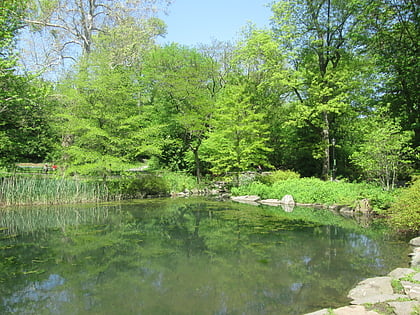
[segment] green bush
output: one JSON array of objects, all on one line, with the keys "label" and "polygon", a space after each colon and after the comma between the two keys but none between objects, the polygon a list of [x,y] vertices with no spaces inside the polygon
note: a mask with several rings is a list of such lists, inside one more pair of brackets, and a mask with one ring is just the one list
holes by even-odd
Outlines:
[{"label": "green bush", "polygon": [[406,230],[416,232],[420,232],[420,177],[417,177],[413,182],[408,188],[403,189],[401,193],[395,202],[394,202],[389,210],[390,218],[389,220],[390,224],[398,230]]},{"label": "green bush", "polygon": [[150,195],[154,196],[165,195],[168,193],[168,187],[164,179],[160,176],[148,174],[134,177],[126,177],[118,178],[107,181],[107,184],[109,191],[111,197],[119,199],[127,199],[142,198]]},{"label": "green bush", "polygon": [[197,182],[196,178],[190,175],[184,173],[178,172],[171,172],[167,171],[162,173],[162,177],[165,182],[169,192],[182,192],[186,190],[190,190],[197,187]]},{"label": "green bush", "polygon": [[377,212],[389,207],[394,200],[394,193],[385,191],[380,186],[364,183],[353,183],[325,181],[315,178],[294,178],[276,182],[270,186],[259,182],[255,182],[248,185],[232,188],[232,195],[257,195],[264,199],[280,199],[285,195],[292,195],[297,203],[317,203],[329,205],[336,204],[353,206],[356,200],[366,199],[370,200],[371,204]]},{"label": "green bush", "polygon": [[258,176],[257,180],[262,183],[264,184],[271,185],[277,182],[285,180],[294,179],[300,178],[300,174],[297,173],[293,171],[287,170],[278,170],[266,175],[263,174]]}]

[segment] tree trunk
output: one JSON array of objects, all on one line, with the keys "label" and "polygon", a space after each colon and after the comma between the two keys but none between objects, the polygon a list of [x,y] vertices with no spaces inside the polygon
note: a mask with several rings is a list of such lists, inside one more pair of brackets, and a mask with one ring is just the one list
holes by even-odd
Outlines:
[{"label": "tree trunk", "polygon": [[324,124],[322,132],[322,141],[324,148],[324,153],[322,165],[322,173],[321,175],[322,179],[327,180],[330,173],[330,151],[329,128],[329,124],[328,113],[324,111],[323,116]]}]

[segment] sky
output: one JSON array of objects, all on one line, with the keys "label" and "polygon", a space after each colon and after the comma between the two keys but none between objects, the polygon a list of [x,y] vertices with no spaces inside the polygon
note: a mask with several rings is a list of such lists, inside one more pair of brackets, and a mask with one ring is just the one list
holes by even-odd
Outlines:
[{"label": "sky", "polygon": [[183,45],[192,46],[199,44],[209,44],[215,39],[221,41],[231,41],[237,39],[242,28],[250,21],[257,25],[260,29],[269,25],[269,19],[271,16],[271,12],[269,8],[265,6],[270,0],[175,0],[170,6],[168,11],[168,15],[161,17],[167,25],[167,36],[160,42],[167,43],[175,42]]}]

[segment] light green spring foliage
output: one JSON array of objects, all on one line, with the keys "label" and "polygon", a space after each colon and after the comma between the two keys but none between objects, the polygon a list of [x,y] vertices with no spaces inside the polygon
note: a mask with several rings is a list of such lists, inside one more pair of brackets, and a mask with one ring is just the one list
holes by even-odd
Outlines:
[{"label": "light green spring foliage", "polygon": [[216,174],[221,174],[231,172],[239,172],[254,169],[258,166],[269,167],[270,165],[267,159],[267,153],[271,151],[267,143],[269,138],[268,125],[264,123],[264,114],[258,112],[250,101],[250,97],[246,92],[246,86],[241,84],[226,86],[224,91],[219,100],[214,114],[212,123],[213,127],[207,139],[203,141],[202,155],[204,160],[210,163],[212,172]]},{"label": "light green spring foliage", "polygon": [[392,205],[390,209],[390,221],[391,225],[398,230],[420,231],[420,177],[417,177],[409,187],[402,190],[396,201]]},{"label": "light green spring foliage", "polygon": [[258,177],[258,181],[264,184],[266,184],[271,185],[277,182],[290,179],[297,179],[301,177],[298,173],[288,170],[278,170],[266,175],[262,175]]},{"label": "light green spring foliage", "polygon": [[386,190],[390,190],[394,188],[399,175],[406,171],[412,157],[411,151],[409,146],[409,142],[412,136],[412,132],[403,132],[401,127],[390,119],[382,116],[378,116],[370,119],[366,118],[366,123],[362,131],[364,133],[362,142],[357,150],[351,156],[352,162],[360,169],[364,179],[377,182]]},{"label": "light green spring foliage", "polygon": [[264,199],[280,199],[285,195],[292,195],[297,203],[316,203],[330,205],[336,204],[343,205],[354,206],[355,201],[363,199],[368,199],[371,203],[375,211],[381,212],[388,207],[395,201],[395,197],[393,193],[384,191],[380,186],[363,183],[352,183],[325,181],[315,178],[294,178],[278,181],[272,184],[266,184],[256,181],[246,186],[236,188],[232,188],[232,195],[257,195]]}]

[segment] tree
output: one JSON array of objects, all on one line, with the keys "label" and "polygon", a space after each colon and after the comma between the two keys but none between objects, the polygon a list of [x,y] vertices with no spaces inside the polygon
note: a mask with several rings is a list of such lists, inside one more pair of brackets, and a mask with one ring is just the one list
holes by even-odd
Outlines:
[{"label": "tree", "polygon": [[269,138],[268,125],[264,123],[265,115],[257,112],[255,106],[251,103],[246,84],[238,82],[228,84],[221,93],[221,95],[217,102],[214,115],[212,119],[212,129],[207,138],[203,143],[202,153],[203,159],[207,161],[211,164],[213,173],[218,174],[233,172],[238,176],[238,172],[255,169],[259,166],[264,167],[270,167],[267,157],[271,150],[267,144]]},{"label": "tree", "polygon": [[[164,34],[164,27],[161,21],[153,17],[157,4],[169,4],[171,0],[123,0],[119,1],[105,0],[32,0],[28,13],[28,17],[25,21],[30,27],[25,35],[26,42],[32,35],[34,40],[20,44],[26,51],[25,57],[29,67],[38,67],[42,71],[61,64],[67,66],[73,64],[81,54],[89,54],[93,48],[95,35],[105,34],[114,27],[129,23],[140,25],[144,33],[155,35],[156,30],[159,29],[159,34]],[[34,53],[41,55],[29,56]]]},{"label": "tree", "polygon": [[64,105],[59,116],[62,122],[61,132],[63,139],[64,156],[66,164],[71,165],[70,171],[81,173],[95,173],[105,175],[112,170],[124,170],[141,161],[143,157],[159,153],[159,146],[153,148],[152,144],[157,143],[151,141],[155,134],[152,128],[147,128],[149,119],[145,114],[145,101],[147,94],[143,85],[142,71],[144,55],[153,47],[154,42],[147,32],[142,34],[142,29],[131,25],[123,25],[109,30],[108,32],[95,38],[94,49],[82,58],[74,70],[60,86],[60,92],[63,97],[62,101]]},{"label": "tree", "polygon": [[52,149],[53,133],[48,122],[51,102],[48,98],[50,87],[46,84],[32,77],[17,74],[16,56],[13,52],[15,38],[23,24],[23,19],[26,1],[5,0],[1,3],[0,20],[0,164],[9,166],[18,161],[27,161],[38,162],[43,161]]},{"label": "tree", "polygon": [[218,88],[215,79],[217,72],[214,62],[211,58],[204,56],[194,49],[173,44],[154,50],[148,58],[147,69],[152,95],[151,103],[155,112],[154,116],[156,120],[151,123],[161,126],[166,139],[172,139],[164,151],[169,151],[171,155],[182,155],[188,152],[192,153],[195,173],[198,180],[200,179],[202,170],[200,164],[199,149],[209,127],[209,121],[214,105],[214,101]]},{"label": "tree", "polygon": [[402,132],[400,126],[388,118],[381,116],[368,119],[365,126],[363,142],[360,145],[357,151],[352,154],[351,158],[354,164],[360,168],[365,179],[378,182],[385,190],[390,190],[394,188],[399,175],[404,174],[406,165],[411,162],[410,158],[412,154],[409,149],[409,143],[411,136],[411,132]]},{"label": "tree", "polygon": [[283,73],[283,81],[295,95],[293,114],[290,121],[299,127],[308,127],[319,136],[313,151],[313,157],[322,160],[321,176],[326,179],[330,171],[331,128],[335,118],[348,112],[350,105],[350,94],[354,89],[359,71],[354,62],[349,45],[353,29],[357,22],[354,15],[362,8],[360,3],[352,1],[348,2],[332,0],[295,0],[286,2],[281,1],[273,4],[272,9],[274,13],[273,22],[273,29],[279,41],[279,45],[287,55],[287,61],[290,66],[289,71]]},{"label": "tree", "polygon": [[382,103],[388,107],[393,117],[399,119],[404,130],[414,130],[412,148],[420,147],[420,120],[419,112],[420,94],[419,90],[420,82],[420,66],[418,59],[420,49],[419,42],[420,32],[419,3],[413,0],[401,1],[387,1],[373,1],[368,10],[363,11],[361,18],[363,29],[359,31],[358,45],[363,45],[365,51],[376,64],[381,77],[381,81],[377,88],[381,96]]}]

